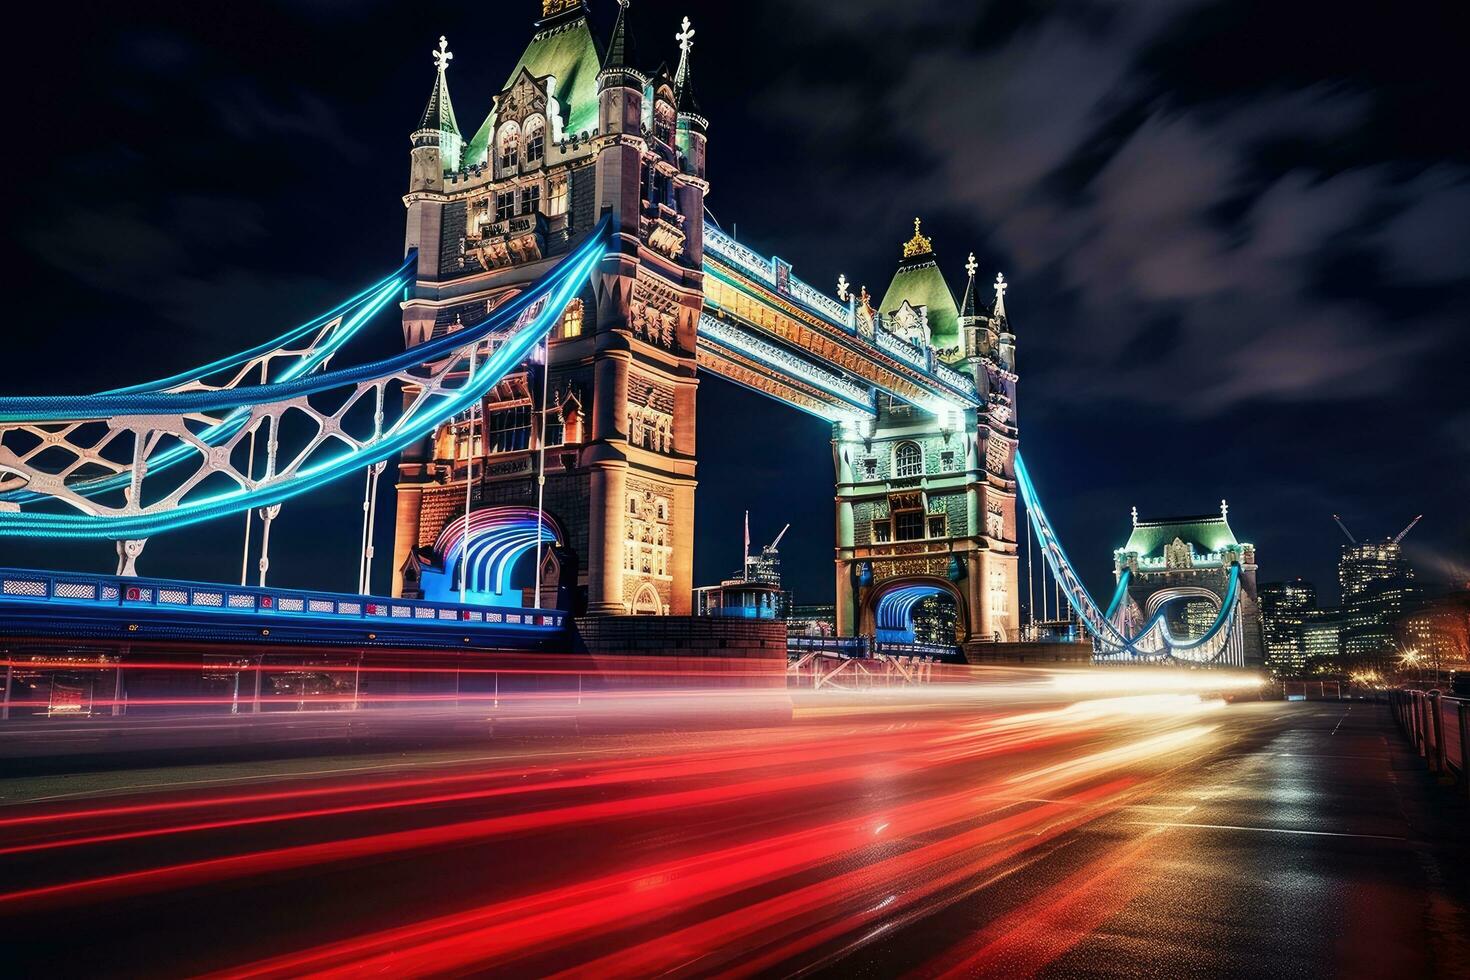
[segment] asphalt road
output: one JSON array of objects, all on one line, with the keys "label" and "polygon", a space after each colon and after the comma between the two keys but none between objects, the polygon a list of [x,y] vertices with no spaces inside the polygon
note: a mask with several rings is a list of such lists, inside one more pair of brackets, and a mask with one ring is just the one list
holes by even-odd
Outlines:
[{"label": "asphalt road", "polygon": [[1211,976],[1470,976],[1466,820],[1403,747],[1384,708],[1364,703],[1218,703],[1183,695],[1006,698],[948,690],[936,695],[801,698],[792,724],[749,730],[479,738],[411,750],[259,759],[0,779],[0,973],[9,976],[427,974],[634,976],[740,974],[1206,977]]}]

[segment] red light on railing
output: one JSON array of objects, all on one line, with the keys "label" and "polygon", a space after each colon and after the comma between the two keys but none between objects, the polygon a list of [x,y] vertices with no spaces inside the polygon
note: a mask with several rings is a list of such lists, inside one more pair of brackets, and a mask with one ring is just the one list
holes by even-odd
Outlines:
[{"label": "red light on railing", "polygon": [[378,605],[374,603],[370,603],[366,605],[366,613],[369,615],[378,615]]},{"label": "red light on railing", "polygon": [[126,594],[125,596],[128,601],[139,601],[141,597],[140,589],[136,587],[130,587],[126,589]]},{"label": "red light on railing", "polygon": [[467,610],[461,610],[461,616],[462,620],[466,621],[470,620],[471,616],[470,612]]},{"label": "red light on railing", "polygon": [[273,604],[273,599],[269,596],[262,596],[260,599],[260,607],[266,609],[272,608]]}]

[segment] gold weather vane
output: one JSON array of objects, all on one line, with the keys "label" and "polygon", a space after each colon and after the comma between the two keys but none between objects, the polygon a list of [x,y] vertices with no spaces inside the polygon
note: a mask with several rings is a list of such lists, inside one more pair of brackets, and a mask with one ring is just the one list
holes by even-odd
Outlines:
[{"label": "gold weather vane", "polygon": [[914,235],[903,247],[903,257],[908,258],[926,254],[932,252],[932,245],[931,240],[921,234],[921,219],[915,217],[914,222]]}]

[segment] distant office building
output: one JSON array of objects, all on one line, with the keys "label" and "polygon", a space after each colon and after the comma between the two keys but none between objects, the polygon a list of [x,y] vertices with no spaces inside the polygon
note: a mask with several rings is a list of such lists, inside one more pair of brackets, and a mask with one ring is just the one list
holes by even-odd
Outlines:
[{"label": "distant office building", "polygon": [[1258,589],[1267,666],[1278,673],[1299,673],[1308,661],[1304,628],[1308,612],[1317,609],[1316,588],[1310,583],[1297,579],[1289,582],[1262,583]]},{"label": "distant office building", "polygon": [[793,605],[787,619],[789,636],[828,637],[836,635],[836,608],[834,603],[822,604]]},{"label": "distant office building", "polygon": [[1302,614],[1299,629],[1303,672],[1317,672],[1336,670],[1342,658],[1342,636],[1344,628],[1344,621],[1341,610],[1333,608],[1316,608],[1305,610]]},{"label": "distant office building", "polygon": [[1351,598],[1374,589],[1385,583],[1401,583],[1411,581],[1415,575],[1403,554],[1401,545],[1393,540],[1377,542],[1357,542],[1343,546],[1339,564],[1339,578],[1344,606],[1348,605]]},{"label": "distant office building", "polygon": [[748,581],[759,582],[781,586],[781,561],[779,552],[773,545],[764,545],[758,555],[746,555],[744,573],[737,573],[737,577]]},{"label": "distant office building", "polygon": [[1395,622],[1407,612],[1413,572],[1403,555],[1401,545],[1392,540],[1355,542],[1343,546],[1339,563],[1339,578],[1342,596],[1342,628],[1340,642],[1342,655],[1347,663],[1385,666],[1398,650]]},{"label": "distant office building", "polygon": [[1401,649],[1416,655],[1424,665],[1440,669],[1465,670],[1470,667],[1470,589],[1453,591],[1424,601],[1401,617],[1397,625],[1397,634]]},{"label": "distant office building", "polygon": [[957,642],[957,630],[958,612],[954,601],[946,595],[934,594],[919,600],[913,607],[912,616],[914,642],[922,644],[953,645]]}]

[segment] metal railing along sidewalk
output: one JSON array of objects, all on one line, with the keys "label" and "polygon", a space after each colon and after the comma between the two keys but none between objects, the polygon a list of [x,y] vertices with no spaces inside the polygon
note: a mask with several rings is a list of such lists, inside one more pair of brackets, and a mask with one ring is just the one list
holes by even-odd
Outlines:
[{"label": "metal railing along sidewalk", "polygon": [[1389,702],[1397,722],[1421,757],[1426,759],[1430,771],[1458,782],[1463,790],[1470,796],[1470,699],[1448,696],[1439,691],[1397,690],[1389,692]]}]

